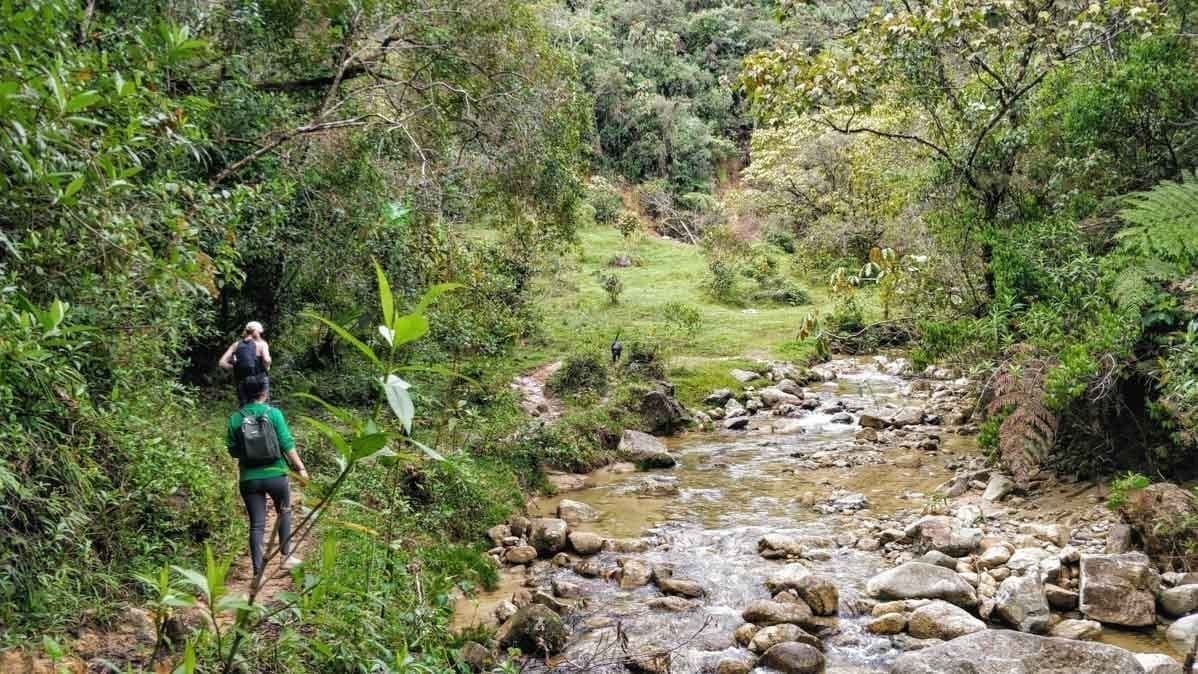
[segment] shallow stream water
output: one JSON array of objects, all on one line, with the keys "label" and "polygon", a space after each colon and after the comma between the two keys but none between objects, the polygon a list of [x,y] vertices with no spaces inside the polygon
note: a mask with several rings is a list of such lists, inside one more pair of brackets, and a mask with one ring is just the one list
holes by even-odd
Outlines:
[{"label": "shallow stream water", "polygon": [[[688,435],[671,444],[679,463],[673,470],[648,473],[596,472],[585,489],[535,501],[530,514],[552,517],[562,497],[584,502],[604,513],[600,521],[574,526],[612,538],[646,538],[653,544],[647,553],[603,553],[597,558],[613,568],[618,557],[632,556],[673,567],[675,577],[699,582],[707,592],[697,609],[678,613],[649,609],[647,602],[661,593],[653,584],[629,591],[608,580],[583,578],[569,569],[554,569],[553,576],[585,588],[588,598],[582,608],[568,617],[574,635],[565,653],[550,664],[553,671],[624,672],[620,642],[627,639],[627,652],[670,650],[672,673],[689,674],[710,671],[725,657],[745,658],[747,652],[733,644],[731,634],[742,622],[741,611],[754,600],[770,598],[763,581],[785,563],[767,560],[757,555],[757,541],[766,533],[834,538],[860,528],[861,520],[922,509],[937,486],[953,475],[943,464],[975,450],[973,439],[944,434],[940,452],[923,454],[920,468],[901,468],[889,463],[815,469],[797,467],[804,455],[852,446],[858,425],[831,423],[831,415],[816,411],[798,419],[778,419],[773,429]],[[829,673],[884,672],[901,653],[889,639],[865,632],[866,617],[858,614],[854,602],[870,577],[890,566],[879,553],[829,545],[827,559],[803,561],[812,570],[830,577],[840,589],[839,633],[824,641]],[[918,404],[902,395],[904,380],[884,374],[865,361],[859,372],[810,387],[808,396],[842,400],[848,407],[887,416],[906,404]],[[498,590],[458,602],[457,620],[465,623],[481,621],[526,580],[522,573],[506,572]],[[824,515],[799,502],[808,491],[820,502],[839,490],[863,493],[870,507],[857,513]],[[638,496],[635,485],[647,479],[677,480],[677,495],[652,498]],[[1134,649],[1160,651],[1159,646]]]}]

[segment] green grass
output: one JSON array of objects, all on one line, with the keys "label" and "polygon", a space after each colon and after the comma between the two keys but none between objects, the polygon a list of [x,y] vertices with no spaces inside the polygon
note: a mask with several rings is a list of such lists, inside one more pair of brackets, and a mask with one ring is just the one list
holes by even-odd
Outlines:
[{"label": "green grass", "polygon": [[[592,227],[580,233],[581,244],[574,254],[562,259],[556,272],[538,281],[537,294],[544,312],[545,344],[522,352],[519,364],[525,368],[579,351],[606,352],[617,332],[626,345],[637,340],[657,342],[665,347],[669,375],[684,402],[692,404],[712,389],[737,384],[728,374],[730,369],[750,367],[762,359],[802,361],[812,353],[812,344],[795,340],[800,320],[809,312],[826,313],[831,305],[826,289],[804,282],[812,298],[811,306],[789,306],[721,303],[703,289],[708,269],[700,247],[644,235],[627,245],[616,228]],[[682,335],[662,318],[663,308],[669,302],[681,302],[698,309],[703,321],[695,335]],[[619,275],[625,288],[618,304],[611,304],[597,277],[599,273]],[[641,264],[627,268],[608,267],[608,261],[617,254],[629,254]],[[740,280],[740,295],[747,297],[754,284],[749,278]],[[777,253],[787,263],[785,254]]]}]

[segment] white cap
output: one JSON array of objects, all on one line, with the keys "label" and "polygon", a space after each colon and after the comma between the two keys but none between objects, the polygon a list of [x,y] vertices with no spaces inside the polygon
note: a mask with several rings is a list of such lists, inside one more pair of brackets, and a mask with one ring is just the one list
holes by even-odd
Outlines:
[{"label": "white cap", "polygon": [[264,328],[261,322],[256,321],[252,321],[247,323],[245,327],[245,332],[264,332]]}]

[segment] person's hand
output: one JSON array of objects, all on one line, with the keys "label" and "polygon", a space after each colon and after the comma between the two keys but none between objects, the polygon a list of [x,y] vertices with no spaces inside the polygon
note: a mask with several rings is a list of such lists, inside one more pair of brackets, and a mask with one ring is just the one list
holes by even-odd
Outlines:
[{"label": "person's hand", "polygon": [[310,477],[306,469],[300,469],[298,473],[298,478],[303,485],[307,485],[310,481]]}]

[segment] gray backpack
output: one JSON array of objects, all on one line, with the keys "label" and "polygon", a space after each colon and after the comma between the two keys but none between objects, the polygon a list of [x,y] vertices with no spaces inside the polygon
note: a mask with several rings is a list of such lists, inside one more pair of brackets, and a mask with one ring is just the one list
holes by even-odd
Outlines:
[{"label": "gray backpack", "polygon": [[241,410],[243,420],[237,432],[237,446],[234,456],[246,467],[256,467],[272,464],[282,457],[277,433],[269,417],[269,407],[262,414],[256,415],[248,414],[245,409]]}]

